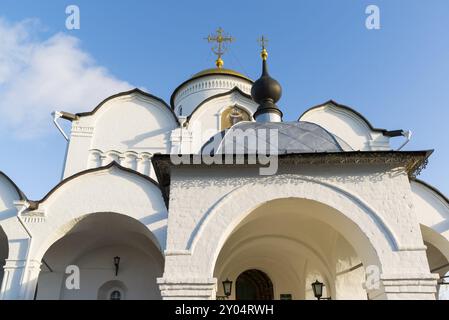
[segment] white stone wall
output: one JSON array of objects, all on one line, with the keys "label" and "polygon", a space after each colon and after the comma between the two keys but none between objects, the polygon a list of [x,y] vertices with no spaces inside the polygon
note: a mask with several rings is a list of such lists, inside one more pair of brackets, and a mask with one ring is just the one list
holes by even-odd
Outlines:
[{"label": "white stone wall", "polygon": [[[318,124],[345,142],[355,151],[389,150],[391,149],[389,139],[389,137],[385,136],[379,131],[373,130],[364,119],[357,114],[346,108],[341,107],[338,105],[330,102],[318,108],[313,108],[302,115],[299,120],[302,121],[306,121]],[[351,151],[350,149],[344,151]]]},{"label": "white stone wall", "polygon": [[92,115],[81,116],[78,120],[72,121],[72,128],[66,160],[64,174],[64,178],[86,169],[106,164],[113,160],[128,168],[149,172],[144,163],[148,157],[156,153],[169,153],[171,149],[171,132],[179,126],[176,118],[163,103],[137,92],[117,97],[107,101]]},{"label": "white stone wall", "polygon": [[[166,282],[178,277],[211,279],[214,264],[222,245],[235,226],[250,212],[260,204],[274,199],[294,197],[310,199],[326,204],[342,214],[331,216],[323,216],[322,219],[332,219],[333,226],[342,233],[354,247],[365,265],[375,264],[379,266],[382,276],[380,282],[385,284],[385,292],[372,292],[371,297],[398,298],[395,289],[421,278],[428,286],[403,288],[405,298],[431,298],[435,289],[435,278],[430,274],[420,228],[413,208],[413,200],[407,175],[383,166],[333,167],[327,166],[317,167],[285,168],[280,175],[269,177],[260,177],[255,170],[247,168],[205,168],[201,170],[194,170],[187,166],[173,169],[171,187],[166,259],[164,278]],[[337,216],[346,216],[343,220]]]}]

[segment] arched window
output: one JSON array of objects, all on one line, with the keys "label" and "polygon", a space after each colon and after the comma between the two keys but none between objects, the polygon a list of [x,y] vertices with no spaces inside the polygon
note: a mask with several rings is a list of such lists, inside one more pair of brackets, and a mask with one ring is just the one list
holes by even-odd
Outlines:
[{"label": "arched window", "polygon": [[221,117],[221,130],[223,130],[227,129],[231,127],[235,124],[241,121],[250,121],[251,118],[249,114],[244,110],[236,106],[230,106],[222,112]]},{"label": "arched window", "polygon": [[126,300],[127,290],[127,289],[123,282],[116,280],[110,280],[112,281],[108,281],[101,286],[98,291],[98,299],[101,300]]},{"label": "arched window", "polygon": [[118,290],[113,290],[110,294],[110,300],[120,300],[122,299],[122,295],[120,291]]}]

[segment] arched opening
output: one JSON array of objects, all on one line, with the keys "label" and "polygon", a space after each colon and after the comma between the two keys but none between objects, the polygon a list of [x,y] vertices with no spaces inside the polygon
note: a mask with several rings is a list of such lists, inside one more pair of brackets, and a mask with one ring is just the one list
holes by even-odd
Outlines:
[{"label": "arched opening", "polygon": [[255,269],[251,269],[245,271],[238,276],[236,280],[236,300],[274,300],[273,284],[267,274],[262,271]]},{"label": "arched opening", "polygon": [[126,300],[126,297],[127,289],[125,285],[122,281],[114,280],[112,280],[105,283],[99,288],[98,293],[98,300]]},{"label": "arched opening", "polygon": [[[155,279],[162,275],[164,262],[163,257],[150,231],[140,222],[128,216],[112,213],[94,213],[83,217],[72,225],[67,231],[64,236],[54,243],[45,253],[42,260],[42,269],[38,281],[37,299],[62,299],[66,300],[89,299],[160,299],[160,293]],[[72,268],[79,270],[79,278]]]},{"label": "arched opening", "polygon": [[[342,214],[333,208],[315,201],[297,198],[288,198],[269,201],[252,210],[234,229],[221,248],[215,265],[214,274],[219,283],[228,278],[235,283],[234,290],[231,294],[230,299],[261,296],[262,287],[271,287],[272,293],[263,295],[272,299],[315,299],[311,284],[317,280],[324,283],[323,297],[330,297],[334,299],[367,299],[367,292],[364,286],[365,280],[365,266],[370,264],[366,254],[374,250],[368,246],[367,240],[354,243],[355,239],[363,236],[347,218],[344,226],[341,218]],[[219,285],[217,295],[223,296],[223,289]],[[263,280],[268,278],[271,285]],[[250,279],[259,279],[258,282]]]},{"label": "arched opening", "polygon": [[8,239],[6,234],[0,226],[0,288],[1,286],[3,281],[4,275],[4,268],[6,261],[8,257],[9,251]]},{"label": "arched opening", "polygon": [[429,265],[430,272],[438,274],[440,278],[438,282],[437,289],[436,299],[443,300],[449,300],[449,260],[448,256],[449,248],[449,241],[437,232],[427,226],[421,225],[421,230],[424,243],[427,247],[426,254]]}]

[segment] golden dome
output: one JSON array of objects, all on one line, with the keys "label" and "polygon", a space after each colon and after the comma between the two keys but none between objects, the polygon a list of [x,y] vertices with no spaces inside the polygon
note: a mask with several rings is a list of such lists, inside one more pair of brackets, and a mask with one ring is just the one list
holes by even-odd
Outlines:
[{"label": "golden dome", "polygon": [[221,75],[219,74],[226,75],[230,75],[245,79],[249,81],[253,82],[253,80],[246,76],[236,71],[230,69],[218,68],[209,68],[211,69],[206,69],[195,74],[190,78],[192,79],[209,75]]}]

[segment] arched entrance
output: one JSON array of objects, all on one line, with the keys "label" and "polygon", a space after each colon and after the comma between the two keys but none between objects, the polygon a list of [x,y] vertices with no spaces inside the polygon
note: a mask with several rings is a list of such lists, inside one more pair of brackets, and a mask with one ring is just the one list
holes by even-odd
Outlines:
[{"label": "arched entrance", "polygon": [[449,253],[449,241],[435,230],[424,225],[420,225],[424,243],[427,247],[426,254],[429,265],[430,272],[433,273],[438,274],[440,278],[437,287],[436,299],[443,300],[449,300]]},{"label": "arched entrance", "polygon": [[[128,216],[114,213],[94,213],[83,217],[77,222],[57,241],[47,250],[42,260],[41,272],[39,276],[36,299],[61,299],[65,300],[92,299],[118,300],[131,299],[160,299],[160,295],[155,278],[162,276],[164,262],[163,257],[151,232],[140,222]],[[76,285],[75,274],[79,272],[79,286]]]},{"label": "arched entrance", "polygon": [[[364,287],[365,279],[364,261],[344,233],[334,227],[340,223],[335,217],[338,213],[332,208],[318,202],[304,199],[277,199],[259,206],[246,216],[234,229],[222,247],[215,266],[214,275],[220,283],[227,278],[235,283],[235,288],[230,297],[232,299],[315,299],[311,284],[317,280],[324,283],[323,297],[330,297],[334,299],[367,299],[367,293]],[[218,295],[222,295],[222,288],[218,287]],[[372,248],[366,248],[366,252]]]},{"label": "arched entrance", "polygon": [[273,284],[267,274],[262,271],[255,269],[251,269],[245,271],[238,276],[236,280],[236,300],[274,300]]}]

